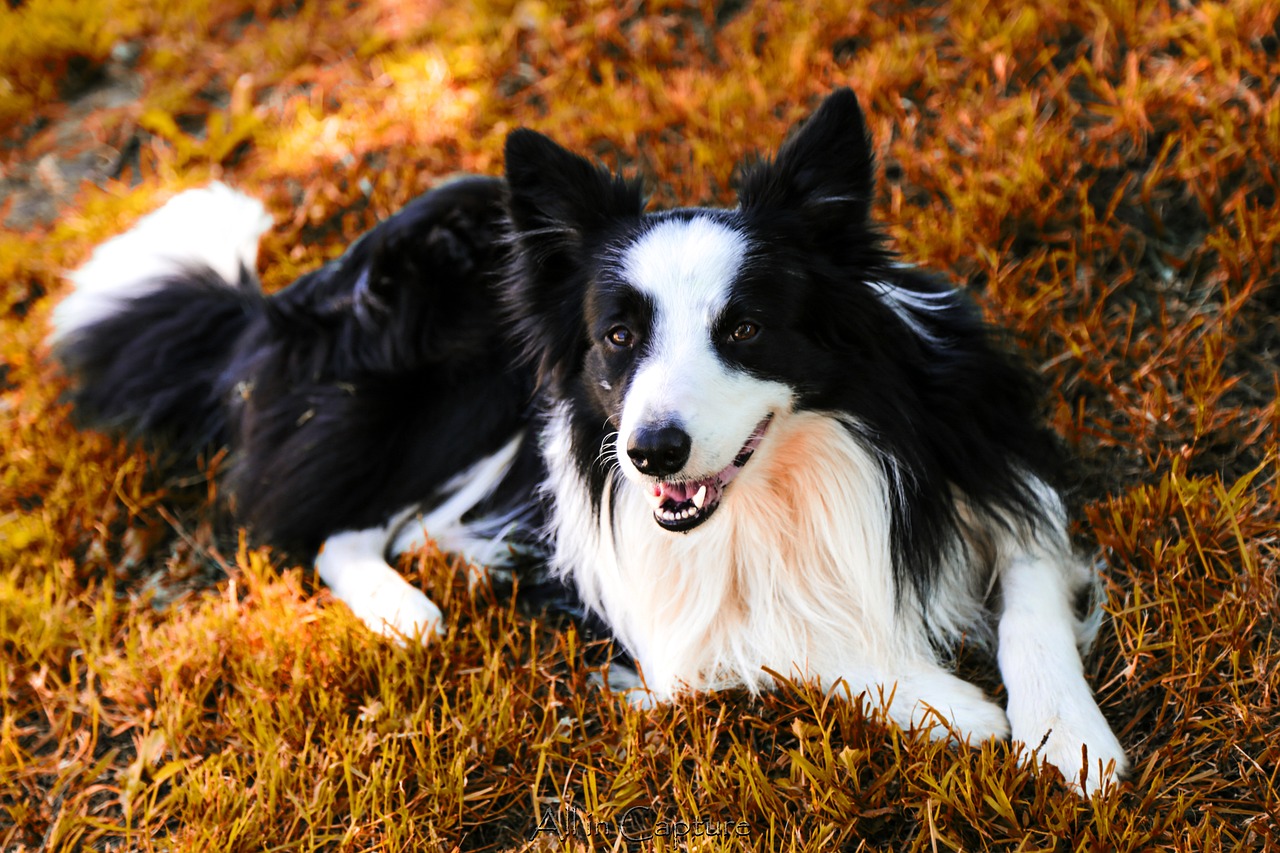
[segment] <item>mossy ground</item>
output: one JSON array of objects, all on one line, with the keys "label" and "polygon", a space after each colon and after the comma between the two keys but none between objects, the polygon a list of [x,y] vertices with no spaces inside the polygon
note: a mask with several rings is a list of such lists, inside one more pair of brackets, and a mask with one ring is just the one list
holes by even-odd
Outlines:
[{"label": "mossy ground", "polygon": [[[1272,0],[1185,4],[1147,0],[896,3],[535,0],[323,2],[10,0],[0,11],[0,278],[0,842],[2,850],[624,849],[611,824],[639,805],[650,828],[688,834],[643,842],[655,848],[831,850],[1280,850],[1280,640],[1276,635],[1280,457],[1277,449],[1280,239],[1280,7]],[[735,161],[773,146],[835,85],[861,93],[883,169],[876,209],[901,254],[972,286],[992,318],[1014,331],[1049,383],[1049,416],[1079,455],[1079,535],[1106,559],[1108,621],[1086,670],[1133,761],[1133,774],[1117,789],[1088,803],[1005,744],[961,751],[882,727],[855,704],[794,684],[760,700],[729,692],[644,712],[620,706],[596,690],[578,634],[520,611],[502,594],[469,590],[457,566],[430,550],[403,566],[453,617],[448,639],[429,648],[401,648],[370,636],[295,563],[240,539],[216,493],[217,457],[182,479],[121,439],[75,429],[42,339],[66,269],[179,189],[221,178],[265,199],[276,219],[259,262],[269,289],[337,254],[349,239],[442,177],[458,171],[498,173],[504,133],[523,124],[650,180],[655,204],[730,202]],[[599,821],[563,839],[533,830],[577,813]],[[965,670],[1000,693],[990,662],[974,657]]]}]

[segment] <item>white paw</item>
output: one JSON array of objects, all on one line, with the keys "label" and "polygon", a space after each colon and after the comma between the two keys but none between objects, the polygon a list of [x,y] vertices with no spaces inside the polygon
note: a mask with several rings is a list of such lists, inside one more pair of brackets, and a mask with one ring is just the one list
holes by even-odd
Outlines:
[{"label": "white paw", "polygon": [[1004,710],[997,704],[979,696],[964,702],[952,701],[949,705],[941,706],[923,700],[916,705],[913,714],[913,727],[920,728],[928,727],[931,737],[946,736],[974,747],[987,739],[1003,740],[1009,737],[1010,727]]},{"label": "white paw", "polygon": [[1074,725],[1060,717],[1023,730],[1022,726],[1015,725],[1014,738],[1023,741],[1037,756],[1058,769],[1076,791],[1086,796],[1113,785],[1129,768],[1123,748],[1100,713],[1095,711],[1096,719],[1076,721]]},{"label": "white paw", "polygon": [[[943,737],[976,746],[986,739],[1004,740],[1010,733],[1009,722],[1004,710],[985,696],[981,689],[948,673],[940,672],[926,676],[913,678],[900,684],[889,713],[899,724],[910,728],[927,730],[932,738]],[[899,716],[898,707],[908,710],[909,718],[904,720]]]},{"label": "white paw", "polygon": [[336,597],[344,602],[374,632],[401,642],[415,637],[425,643],[435,635],[443,635],[445,628],[442,612],[431,600],[410,584],[385,561],[384,554],[387,542],[387,531],[384,527],[344,532],[331,537],[325,542],[316,558],[316,570]]},{"label": "white paw", "polygon": [[357,616],[373,631],[400,642],[411,639],[417,639],[426,644],[435,636],[442,636],[445,632],[444,617],[439,607],[420,591],[397,576],[387,578],[380,584],[361,590],[359,596],[343,599]]},{"label": "white paw", "polygon": [[650,691],[636,670],[613,662],[602,672],[593,672],[589,677],[590,682],[621,698],[633,707],[642,710],[650,710],[658,705],[659,701],[654,693]]}]

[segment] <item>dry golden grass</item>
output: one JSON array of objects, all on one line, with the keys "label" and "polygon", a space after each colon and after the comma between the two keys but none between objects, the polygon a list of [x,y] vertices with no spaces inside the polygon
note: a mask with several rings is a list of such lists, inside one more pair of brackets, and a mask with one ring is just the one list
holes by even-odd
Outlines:
[{"label": "dry golden grass", "polygon": [[[26,218],[0,235],[0,842],[2,850],[627,849],[612,830],[629,809],[669,833],[643,843],[656,849],[1280,850],[1280,641],[1276,637],[1280,451],[1277,447],[1280,97],[1280,7],[1272,0],[1187,4],[1143,0],[896,3],[589,0],[315,2],[180,0],[172,3],[9,0],[0,10],[0,215],[15,218],[24,191],[43,188],[63,203],[55,218]],[[131,444],[73,428],[41,339],[65,269],[178,189],[221,177],[267,200],[278,222],[261,252],[265,283],[274,288],[339,252],[346,241],[449,172],[498,172],[504,133],[527,124],[608,162],[649,175],[657,204],[729,202],[736,159],[769,148],[833,86],[848,84],[861,93],[883,164],[878,211],[902,254],[972,285],[992,317],[1016,331],[1049,380],[1051,419],[1079,452],[1079,534],[1106,558],[1109,621],[1087,667],[1104,709],[1134,759],[1130,779],[1089,803],[1003,745],[960,751],[879,726],[858,705],[795,685],[759,700],[732,693],[645,712],[619,706],[591,686],[588,650],[573,629],[518,611],[503,594],[473,592],[439,553],[423,553],[403,567],[454,615],[446,643],[405,650],[371,637],[298,566],[238,539],[207,478],[173,479]],[[60,165],[87,150],[115,175],[76,191]],[[85,110],[85,91],[102,71],[141,94]],[[996,689],[991,662],[973,655],[965,671]],[[533,833],[553,819],[569,836]]]}]

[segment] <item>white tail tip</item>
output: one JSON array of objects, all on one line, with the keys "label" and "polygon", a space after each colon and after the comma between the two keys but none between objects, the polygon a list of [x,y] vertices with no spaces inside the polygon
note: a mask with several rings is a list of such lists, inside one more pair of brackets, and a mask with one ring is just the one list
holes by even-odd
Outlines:
[{"label": "white tail tip", "polygon": [[273,224],[261,202],[216,181],[207,187],[181,192],[155,211],[140,219],[130,230],[98,246],[89,261],[69,276],[75,288],[54,310],[49,342],[54,345],[68,336],[115,314],[127,300],[144,295],[156,288],[160,279],[192,266],[209,266],[230,284],[238,280],[241,267],[251,270],[256,266],[259,239]]}]

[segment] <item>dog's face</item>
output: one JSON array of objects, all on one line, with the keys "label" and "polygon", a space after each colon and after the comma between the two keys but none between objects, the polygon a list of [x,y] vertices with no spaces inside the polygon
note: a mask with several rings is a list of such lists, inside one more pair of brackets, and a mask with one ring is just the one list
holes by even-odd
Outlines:
[{"label": "dog's face", "polygon": [[786,328],[768,289],[749,275],[749,239],[733,223],[702,214],[669,216],[647,221],[640,232],[622,242],[599,269],[586,306],[590,347],[584,361],[583,380],[616,433],[614,453],[624,475],[641,486],[652,502],[656,523],[672,531],[688,531],[712,516],[729,483],[748,460],[775,415],[791,410],[793,391],[784,376],[770,376],[791,359],[785,348]]},{"label": "dog's face", "polygon": [[605,434],[590,451],[613,457],[624,476],[649,498],[657,525],[672,531],[691,531],[711,517],[776,420],[798,408],[821,407],[837,386],[857,386],[858,378],[841,375],[849,359],[833,355],[869,332],[886,309],[864,282],[884,259],[866,222],[872,187],[872,160],[860,112],[852,93],[838,91],[782,149],[777,159],[748,171],[740,189],[741,206],[733,210],[686,209],[646,215],[636,185],[611,176],[537,134],[518,130],[507,142],[507,169],[516,245],[516,270],[511,283],[512,316],[552,395],[585,412]]}]

